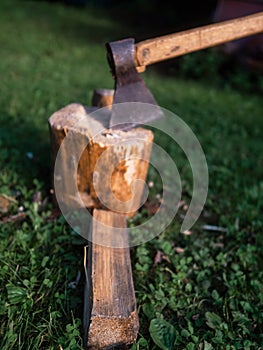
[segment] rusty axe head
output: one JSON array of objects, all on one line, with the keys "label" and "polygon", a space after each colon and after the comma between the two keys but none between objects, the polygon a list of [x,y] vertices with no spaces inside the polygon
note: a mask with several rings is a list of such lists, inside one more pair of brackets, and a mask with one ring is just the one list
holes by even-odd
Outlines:
[{"label": "rusty axe head", "polygon": [[[111,42],[106,44],[108,54],[107,56],[110,67],[115,80],[115,90],[111,117],[110,122],[110,128],[127,130],[138,125],[142,125],[149,122],[162,118],[163,114],[160,108],[154,98],[137,71],[134,63],[135,51],[134,39],[125,39],[119,41]],[[151,108],[149,112],[145,114],[145,108],[144,110],[144,114],[140,113],[140,108],[135,104],[130,104],[127,102],[138,102],[151,104],[156,106],[156,108]],[[117,105],[121,103],[126,103],[122,105]]]}]

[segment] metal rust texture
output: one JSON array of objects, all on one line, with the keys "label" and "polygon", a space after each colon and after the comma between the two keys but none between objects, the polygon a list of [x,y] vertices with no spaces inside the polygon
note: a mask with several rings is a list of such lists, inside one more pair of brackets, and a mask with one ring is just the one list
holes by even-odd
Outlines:
[{"label": "metal rust texture", "polygon": [[[147,116],[139,114],[137,109],[132,108],[132,105],[126,104],[125,108],[114,108],[114,105],[121,103],[137,102],[146,103],[157,106],[157,103],[151,93],[138,73],[135,66],[134,59],[135,52],[134,43],[134,39],[129,38],[123,40],[107,43],[108,59],[111,70],[115,80],[115,92],[113,102],[112,113],[110,123],[110,127],[113,129],[123,129],[127,130],[135,126],[161,118],[162,114],[160,110],[156,108],[156,113]],[[123,113],[125,113],[125,123],[124,120]]]}]

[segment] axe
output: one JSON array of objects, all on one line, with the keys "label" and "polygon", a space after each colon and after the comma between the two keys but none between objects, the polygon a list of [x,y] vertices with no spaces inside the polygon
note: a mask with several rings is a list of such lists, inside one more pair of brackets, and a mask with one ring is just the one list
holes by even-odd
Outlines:
[{"label": "axe", "polygon": [[[146,40],[136,44],[132,38],[107,43],[107,56],[111,71],[115,81],[115,90],[109,128],[126,130],[138,125],[160,119],[163,115],[153,96],[138,73],[144,71],[147,65],[173,58],[189,53],[255,34],[263,31],[263,11],[255,14],[235,19],[200,27],[168,35]],[[120,110],[128,114],[129,123],[123,121],[123,113],[119,112],[119,108],[114,110],[114,105],[125,102],[140,102],[155,105],[154,113],[146,115],[141,115],[137,110],[130,108]]]}]

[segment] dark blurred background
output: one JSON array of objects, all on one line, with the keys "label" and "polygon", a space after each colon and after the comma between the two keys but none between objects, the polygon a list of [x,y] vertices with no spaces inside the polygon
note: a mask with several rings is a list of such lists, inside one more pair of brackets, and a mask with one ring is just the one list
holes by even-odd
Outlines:
[{"label": "dark blurred background", "polygon": [[[132,28],[131,36],[135,38],[137,42],[145,39],[191,28],[255,13],[263,10],[263,0],[214,0],[200,1],[178,0],[174,1],[154,0],[150,1],[144,0],[137,0],[131,1],[123,0],[34,0],[38,1],[59,2],[69,6],[75,6],[80,7],[91,6],[103,8],[113,20],[126,27]],[[226,82],[235,87],[248,92],[263,91],[262,73],[263,69],[263,34],[258,34],[248,38],[237,40],[214,49],[208,49],[158,64],[153,68],[162,74],[181,76],[185,78],[204,79],[215,76],[221,86]],[[112,39],[121,39],[122,37]]]}]

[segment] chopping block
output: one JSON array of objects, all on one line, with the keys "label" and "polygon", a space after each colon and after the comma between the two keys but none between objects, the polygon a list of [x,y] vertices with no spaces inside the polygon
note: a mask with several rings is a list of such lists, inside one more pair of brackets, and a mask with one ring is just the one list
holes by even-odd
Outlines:
[{"label": "chopping block", "polygon": [[[86,278],[86,284],[84,296],[84,311],[83,318],[85,347],[89,349],[109,349],[133,343],[136,339],[139,326],[132,274],[127,228],[127,218],[134,216],[141,204],[151,151],[153,138],[153,133],[149,130],[139,127],[126,131],[108,129],[113,94],[112,90],[99,89],[94,91],[92,102],[97,106],[89,107],[76,103],[71,104],[54,113],[49,120],[49,124],[53,163],[60,148],[69,132],[74,138],[74,145],[81,154],[78,164],[76,180],[80,198],[71,198],[68,177],[68,162],[73,154],[62,153],[61,177],[59,184],[59,191],[63,193],[63,204],[81,200],[84,207],[92,213],[93,217],[89,230],[90,241],[84,249],[84,262]],[[119,248],[111,246],[110,241],[115,242],[114,231],[116,227],[121,228]],[[94,114],[100,107],[104,107],[105,113]],[[133,186],[133,181],[142,180],[137,183],[135,193]],[[102,133],[97,134],[97,130],[103,129]],[[85,125],[81,122],[84,115]],[[107,241],[107,246],[102,244]]]}]

